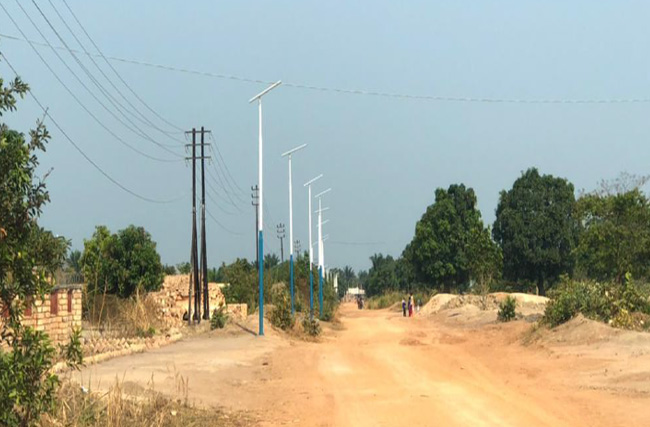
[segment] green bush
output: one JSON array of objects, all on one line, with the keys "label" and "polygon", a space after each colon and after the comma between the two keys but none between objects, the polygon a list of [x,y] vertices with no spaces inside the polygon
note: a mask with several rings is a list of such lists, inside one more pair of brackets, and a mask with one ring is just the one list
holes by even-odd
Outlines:
[{"label": "green bush", "polygon": [[387,308],[395,304],[401,302],[402,298],[407,299],[404,293],[398,292],[392,291],[394,292],[388,292],[380,295],[376,295],[370,298],[366,301],[365,307],[369,309],[382,309]]},{"label": "green bush", "polygon": [[272,325],[286,331],[292,329],[295,323],[295,320],[291,312],[291,303],[289,294],[284,287],[272,290],[272,300],[274,304],[274,307],[270,315],[270,321]]},{"label": "green bush", "polygon": [[321,335],[321,328],[319,323],[317,319],[310,319],[309,317],[305,317],[302,323],[303,329],[306,334],[312,337],[315,337]]},{"label": "green bush", "polygon": [[210,322],[210,326],[211,330],[220,329],[224,328],[227,323],[228,319],[228,315],[226,312],[226,306],[222,304],[219,308],[214,310],[211,317]]},{"label": "green bush", "polygon": [[[650,303],[646,294],[641,288],[634,283],[629,273],[623,283],[601,283],[590,281],[576,281],[564,279],[560,285],[551,292],[551,300],[547,305],[544,315],[543,322],[553,327],[568,321],[579,313],[590,319],[606,322],[611,322],[613,326],[631,329],[638,323],[631,320],[634,313],[650,315]],[[640,318],[635,315],[635,319]]]},{"label": "green bush", "polygon": [[504,322],[508,322],[514,319],[516,315],[516,300],[513,296],[508,296],[499,304],[499,308],[497,317],[499,321]]}]

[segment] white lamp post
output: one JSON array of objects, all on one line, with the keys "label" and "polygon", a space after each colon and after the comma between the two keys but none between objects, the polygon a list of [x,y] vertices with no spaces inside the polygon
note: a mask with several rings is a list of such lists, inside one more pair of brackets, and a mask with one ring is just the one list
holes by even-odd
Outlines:
[{"label": "white lamp post", "polygon": [[318,211],[318,217],[319,225],[318,229],[319,239],[319,302],[319,317],[322,317],[323,313],[323,280],[324,258],[323,248],[322,231],[322,212],[330,208],[323,209],[321,206],[322,196],[332,190],[329,188],[314,196],[318,199],[319,208]]},{"label": "white lamp post", "polygon": [[313,263],[313,254],[312,231],[312,207],[311,186],[316,180],[321,179],[323,175],[321,174],[304,184],[305,187],[308,187],[308,210],[309,232],[309,266],[310,288],[310,319],[313,319],[313,271],[312,267]]},{"label": "white lamp post", "polygon": [[293,255],[294,251],[293,228],[293,219],[292,196],[292,154],[297,151],[306,147],[308,144],[303,144],[282,154],[282,157],[288,156],[289,172],[289,229],[290,237],[289,235],[290,245],[290,286],[291,308],[292,315],[295,314],[294,303],[294,268]]},{"label": "white lamp post", "polygon": [[249,100],[249,104],[256,100],[258,101],[259,138],[258,153],[258,201],[259,205],[258,228],[258,252],[259,260],[258,264],[259,274],[259,326],[258,335],[264,336],[264,318],[263,307],[264,303],[263,280],[263,207],[263,143],[262,120],[262,97],[270,91],[280,85],[282,81],[278,81]]}]

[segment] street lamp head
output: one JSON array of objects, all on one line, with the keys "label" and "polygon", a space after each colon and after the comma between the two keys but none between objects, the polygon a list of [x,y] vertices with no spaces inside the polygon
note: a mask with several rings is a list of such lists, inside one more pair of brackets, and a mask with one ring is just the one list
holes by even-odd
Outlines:
[{"label": "street lamp head", "polygon": [[281,81],[278,81],[267,88],[263,91],[256,95],[248,101],[251,103],[256,100],[260,99],[262,97],[267,93],[281,84]]},{"label": "street lamp head", "polygon": [[312,179],[306,183],[305,182],[304,187],[306,187],[310,185],[314,182],[323,177],[323,174],[321,174],[316,177]]},{"label": "street lamp head", "polygon": [[289,150],[281,155],[281,157],[284,157],[304,148],[308,145],[307,144],[303,144],[301,145],[290,150]]},{"label": "street lamp head", "polygon": [[333,188],[329,188],[325,190],[313,197],[315,198],[319,198],[323,196],[325,194],[331,191],[332,189]]}]

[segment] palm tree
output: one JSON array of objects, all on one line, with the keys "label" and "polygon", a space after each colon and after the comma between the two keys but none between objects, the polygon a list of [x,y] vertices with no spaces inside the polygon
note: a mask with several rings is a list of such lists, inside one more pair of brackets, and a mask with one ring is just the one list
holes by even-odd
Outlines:
[{"label": "palm tree", "polygon": [[266,254],[264,257],[264,268],[267,269],[271,269],[279,265],[280,261],[279,257],[275,254],[271,254]]},{"label": "palm tree", "polygon": [[79,250],[72,250],[68,256],[66,262],[71,269],[76,273],[79,274],[81,271],[80,259],[82,254]]}]

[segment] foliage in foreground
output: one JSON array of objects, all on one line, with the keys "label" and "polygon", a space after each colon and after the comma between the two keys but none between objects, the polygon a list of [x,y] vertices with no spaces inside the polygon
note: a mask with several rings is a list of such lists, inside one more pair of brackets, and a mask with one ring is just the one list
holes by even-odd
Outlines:
[{"label": "foliage in foreground", "polygon": [[41,418],[40,425],[44,427],[57,427],[61,426],[80,427],[102,426],[111,427],[138,427],[142,426],[159,427],[180,427],[195,426],[199,427],[218,426],[245,426],[253,424],[253,420],[243,414],[237,413],[226,414],[217,409],[201,409],[187,403],[187,383],[181,378],[176,387],[186,395],[176,399],[169,399],[151,389],[146,390],[144,394],[137,398],[125,395],[118,383],[107,392],[101,394],[83,391],[77,384],[65,383],[57,394],[57,398],[61,403],[52,414]]},{"label": "foliage in foreground", "polygon": [[511,296],[507,296],[499,305],[499,309],[497,315],[498,321],[503,322],[508,322],[512,320],[516,317],[516,305],[517,303],[515,298]]},{"label": "foliage in foreground", "polygon": [[648,293],[635,284],[630,275],[627,274],[624,283],[609,282],[603,283],[591,281],[577,281],[566,279],[552,292],[552,299],[547,305],[542,322],[550,326],[554,327],[568,321],[579,313],[588,318],[612,324],[612,326],[628,329],[647,329],[650,325],[650,303],[648,299]]},{"label": "foliage in foreground", "polygon": [[[50,371],[57,359],[57,352],[51,344],[47,334],[22,325],[21,321],[25,308],[36,298],[42,298],[51,290],[53,273],[63,265],[68,243],[64,238],[58,237],[40,227],[37,221],[49,197],[43,178],[37,177],[38,160],[37,153],[44,150],[49,135],[44,125],[39,121],[34,130],[29,131],[29,142],[23,134],[9,129],[5,123],[0,123],[0,314],[0,413],[0,424],[12,426],[32,426],[40,417],[42,413],[52,411],[56,402],[55,395],[59,378]],[[28,86],[17,77],[6,86],[0,77],[0,117],[8,111],[14,111],[17,99],[29,91]],[[69,357],[68,362],[73,365],[80,360],[80,348],[71,348],[79,343],[77,339],[61,352],[62,357]]]}]

